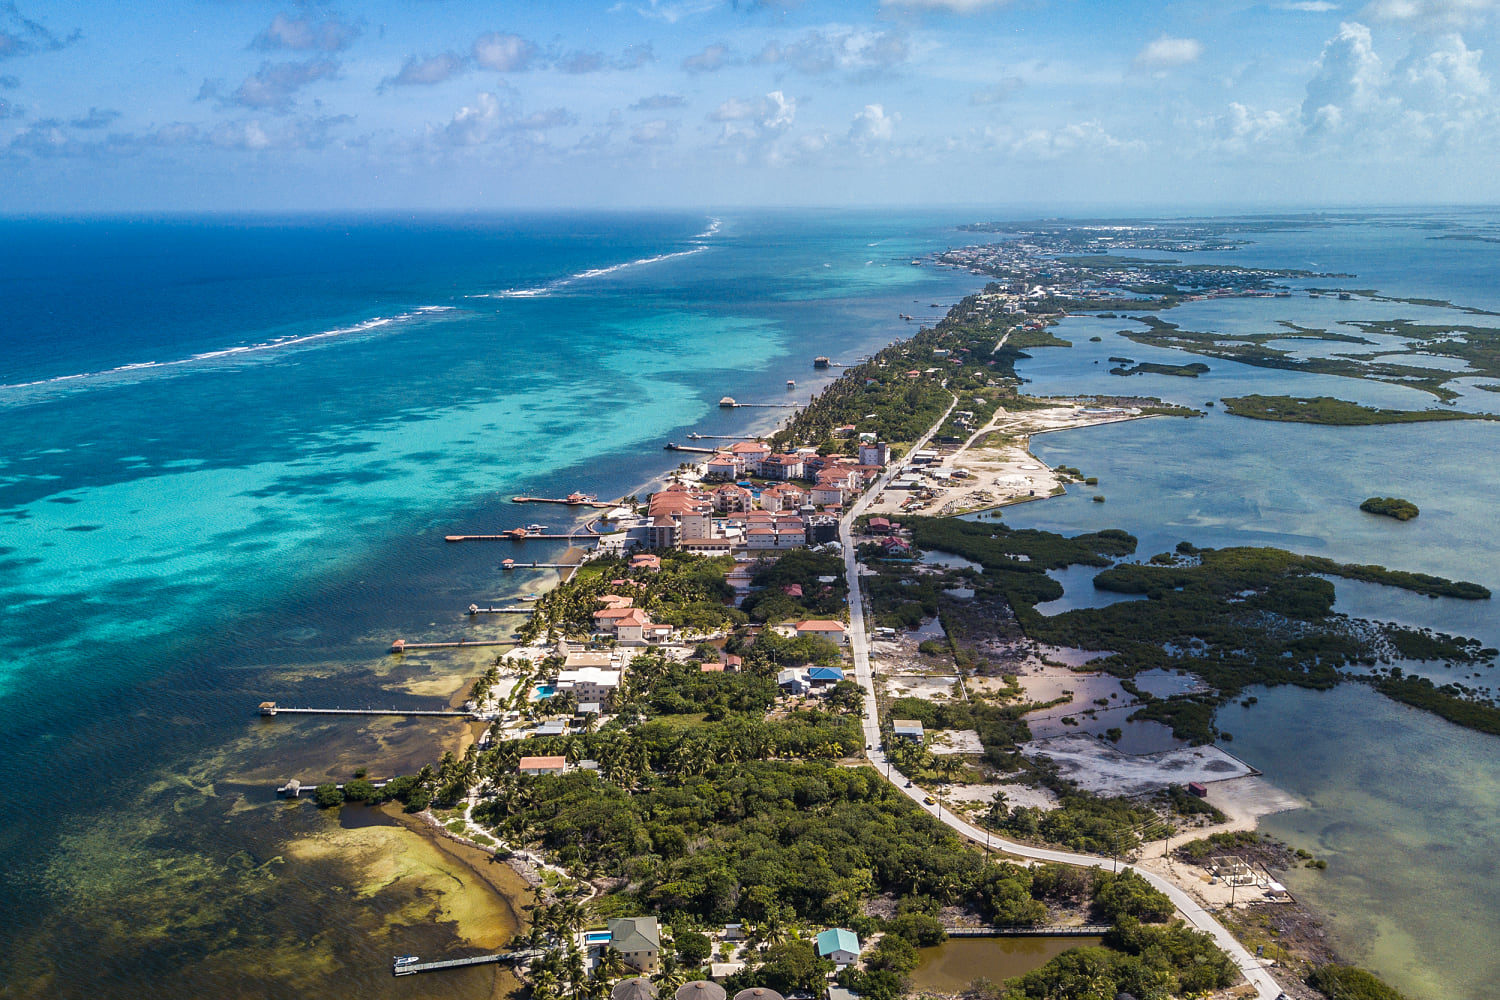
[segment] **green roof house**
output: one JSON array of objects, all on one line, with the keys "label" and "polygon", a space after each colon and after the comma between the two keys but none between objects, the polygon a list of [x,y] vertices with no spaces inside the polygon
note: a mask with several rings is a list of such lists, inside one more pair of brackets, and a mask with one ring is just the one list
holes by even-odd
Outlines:
[{"label": "green roof house", "polygon": [[845,929],[830,929],[819,933],[816,938],[817,951],[819,956],[833,961],[836,966],[845,966],[853,964],[858,958],[860,950],[859,940],[853,931]]},{"label": "green roof house", "polygon": [[658,925],[654,917],[611,918],[607,923],[611,936],[609,947],[620,953],[625,963],[640,971],[649,973],[655,970],[660,956],[660,943]]}]

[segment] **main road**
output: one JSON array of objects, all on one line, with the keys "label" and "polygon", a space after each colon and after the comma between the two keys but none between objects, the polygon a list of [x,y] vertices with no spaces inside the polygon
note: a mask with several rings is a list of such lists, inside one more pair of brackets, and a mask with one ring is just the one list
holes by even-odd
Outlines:
[{"label": "main road", "polygon": [[[840,540],[843,548],[849,591],[849,638],[857,680],[864,692],[865,716],[863,722],[866,756],[879,774],[891,779],[892,767],[882,748],[876,700],[853,533],[854,522],[896,475],[895,462],[848,511],[840,523]],[[1275,1000],[1282,990],[1262,964],[1201,905],[1178,886],[1152,872],[1133,869],[1159,891],[1164,892],[1192,926],[1211,935],[1220,948],[1228,954],[1255,989],[1260,1000]],[[926,794],[924,789],[893,780],[895,787],[964,837],[1030,860],[1101,868],[1105,860],[1097,856],[1034,847],[1005,840],[973,826],[940,805],[929,806],[922,802]],[[953,403],[910,451],[924,448],[958,402],[955,395]]]}]

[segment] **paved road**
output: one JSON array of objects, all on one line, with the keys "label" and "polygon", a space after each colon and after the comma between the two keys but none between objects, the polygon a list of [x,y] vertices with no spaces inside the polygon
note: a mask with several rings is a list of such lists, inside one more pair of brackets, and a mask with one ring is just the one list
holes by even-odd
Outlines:
[{"label": "paved road", "polygon": [[[895,464],[849,509],[839,527],[849,587],[850,637],[856,679],[865,692],[865,715],[863,726],[867,747],[866,756],[877,771],[889,780],[896,772],[882,750],[864,612],[851,526],[894,476],[897,468]],[[1151,885],[1166,894],[1193,927],[1212,935],[1218,945],[1230,956],[1257,991],[1260,1000],[1275,1000],[1282,990],[1262,965],[1201,905],[1173,883],[1153,873],[1136,869]],[[916,786],[907,787],[905,781],[892,781],[897,788],[930,813],[966,838],[1028,859],[1100,868],[1110,859],[1064,851],[1032,847],[1005,840],[971,825],[939,805],[929,806],[922,802],[926,790]],[[925,446],[958,402],[955,395],[954,402],[921,440],[913,445],[912,452]]]}]

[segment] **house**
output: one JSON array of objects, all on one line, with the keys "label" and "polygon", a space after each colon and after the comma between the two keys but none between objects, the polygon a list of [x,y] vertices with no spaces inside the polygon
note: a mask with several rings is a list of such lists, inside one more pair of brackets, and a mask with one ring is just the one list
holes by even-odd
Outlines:
[{"label": "house", "polygon": [[642,629],[642,639],[648,642],[662,642],[670,639],[673,631],[673,626],[665,623],[648,623]]},{"label": "house", "polygon": [[564,756],[522,756],[518,763],[518,772],[524,775],[563,774],[566,768],[566,759]]},{"label": "house", "polygon": [[649,617],[642,609],[630,609],[633,613],[629,616],[618,619],[615,623],[615,635],[622,642],[643,642],[646,628],[651,624]]},{"label": "house", "polygon": [[798,695],[807,693],[809,688],[805,676],[795,668],[784,668],[777,675],[777,686],[788,694]]},{"label": "house", "polygon": [[639,554],[632,557],[628,566],[632,570],[642,569],[652,571],[659,571],[661,568],[661,561],[659,555],[649,554]]},{"label": "house", "polygon": [[924,730],[921,722],[914,720],[904,720],[894,719],[892,723],[894,736],[915,742],[920,743],[924,740]]},{"label": "house", "polygon": [[614,594],[605,594],[597,598],[597,603],[601,605],[602,610],[629,608],[633,606],[633,598]]},{"label": "house", "polygon": [[891,534],[892,526],[890,521],[883,517],[873,517],[868,520],[867,528],[868,534],[882,536]]},{"label": "house", "polygon": [[847,635],[844,625],[840,622],[828,620],[809,620],[796,623],[795,628],[798,637],[815,636],[822,637],[839,644],[847,642]]},{"label": "house", "polygon": [[730,451],[742,464],[745,468],[758,467],[759,463],[771,454],[769,446],[762,442],[756,441],[738,442],[731,446]]},{"label": "house", "polygon": [[567,721],[560,719],[544,720],[536,725],[530,735],[539,737],[558,736],[568,735],[569,727]]},{"label": "house", "polygon": [[830,687],[845,679],[844,671],[840,667],[824,666],[814,666],[809,669],[807,675],[808,682],[812,688],[817,689]]},{"label": "house", "polygon": [[740,656],[732,654],[723,654],[723,660],[726,671],[731,672],[740,672],[743,666],[743,661]]},{"label": "house", "polygon": [[657,921],[654,917],[626,917],[610,919],[607,924],[611,936],[609,947],[620,953],[625,963],[642,972],[651,972],[656,969],[660,954],[660,939]]},{"label": "house", "polygon": [[607,607],[594,613],[593,620],[595,629],[600,632],[611,633],[616,633],[622,621],[641,619],[643,624],[646,617],[644,610],[627,605]]},{"label": "house", "polygon": [[845,929],[830,929],[819,933],[816,938],[817,953],[821,957],[833,961],[836,966],[848,966],[857,961],[860,950],[858,938],[852,931]]},{"label": "house", "polygon": [[609,652],[586,652],[570,652],[566,654],[563,666],[564,670],[575,670],[586,667],[607,668],[612,664]]}]

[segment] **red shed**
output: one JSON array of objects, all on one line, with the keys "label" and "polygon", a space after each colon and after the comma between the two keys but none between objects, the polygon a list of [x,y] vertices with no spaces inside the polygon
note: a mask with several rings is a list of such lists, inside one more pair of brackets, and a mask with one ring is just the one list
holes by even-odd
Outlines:
[{"label": "red shed", "polygon": [[1192,795],[1201,798],[1206,798],[1207,792],[1207,788],[1203,783],[1197,782],[1189,782],[1186,787],[1188,792]]}]

